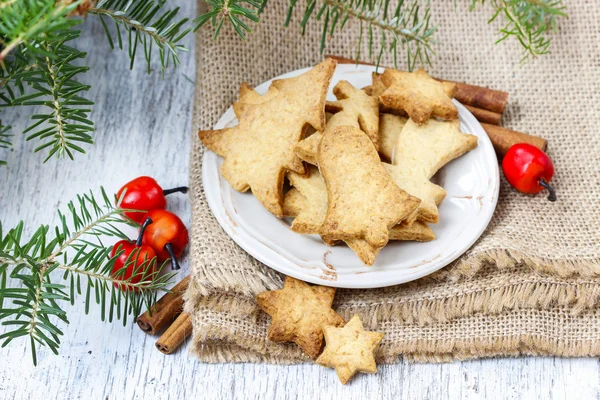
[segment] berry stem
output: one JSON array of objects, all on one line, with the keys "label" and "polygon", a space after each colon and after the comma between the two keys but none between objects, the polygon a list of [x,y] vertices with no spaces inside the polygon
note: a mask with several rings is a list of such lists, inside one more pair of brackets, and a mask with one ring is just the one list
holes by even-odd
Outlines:
[{"label": "berry stem", "polygon": [[153,223],[152,219],[149,217],[147,217],[144,221],[140,229],[139,234],[136,240],[136,246],[140,247],[142,245],[142,241],[144,233],[146,229],[149,225]]},{"label": "berry stem", "polygon": [[557,199],[556,193],[555,192],[548,182],[547,182],[542,178],[540,181],[540,185],[542,186],[549,191],[548,200],[552,202],[555,202]]},{"label": "berry stem", "polygon": [[189,189],[187,186],[181,186],[175,188],[163,190],[163,195],[167,195],[178,192],[183,193],[187,193]]},{"label": "berry stem", "polygon": [[167,243],[164,248],[169,253],[171,260],[172,266],[172,270],[179,270],[180,266],[175,255],[174,249],[171,243]]}]

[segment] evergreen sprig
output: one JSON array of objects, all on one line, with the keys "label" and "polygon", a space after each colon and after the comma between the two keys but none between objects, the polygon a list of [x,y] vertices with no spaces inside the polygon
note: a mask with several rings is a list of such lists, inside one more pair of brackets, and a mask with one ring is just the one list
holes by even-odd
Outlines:
[{"label": "evergreen sprig", "polygon": [[[81,31],[74,28],[83,21],[76,15],[85,14],[98,16],[105,30],[110,47],[127,48],[132,69],[138,52],[138,45],[143,52],[150,74],[153,52],[157,53],[163,73],[170,65],[176,66],[180,63],[178,54],[188,50],[178,42],[192,30],[187,28],[188,18],[178,19],[179,8],[169,10],[165,8],[163,0],[102,0],[96,4],[96,0],[8,0],[0,4],[0,108],[19,106],[43,106],[48,108],[48,112],[32,115],[33,122],[24,132],[29,140],[41,141],[34,151],[48,149],[48,154],[44,162],[54,156],[66,156],[73,159],[75,152],[85,153],[85,145],[92,144],[93,123],[89,118],[93,103],[83,95],[91,87],[78,81],[79,77],[90,69],[82,64],[87,54],[78,50],[69,43],[80,37]],[[0,149],[7,146],[6,136],[1,136]],[[115,24],[114,32],[106,25],[109,20]]]},{"label": "evergreen sprig", "polygon": [[[549,48],[551,41],[547,34],[551,31],[556,31],[558,18],[567,16],[566,7],[561,0],[491,0],[490,3],[494,10],[494,15],[490,18],[489,24],[499,18],[504,18],[505,24],[499,31],[500,37],[496,43],[500,43],[510,37],[516,38],[523,47],[523,54],[521,62],[549,53]],[[486,0],[472,0],[471,11],[479,4],[484,4]]]},{"label": "evergreen sprig", "polygon": [[[91,192],[78,197],[77,201],[68,203],[68,214],[59,213],[60,224],[52,230],[46,225],[41,225],[27,241],[23,239],[24,222],[4,233],[0,223],[0,320],[6,331],[0,335],[3,347],[19,337],[28,337],[31,347],[33,363],[37,365],[37,345],[47,346],[57,355],[63,333],[58,326],[59,322],[68,323],[67,315],[61,303],[69,302],[73,305],[77,295],[83,295],[85,300],[85,312],[88,313],[91,303],[99,304],[102,320],[121,319],[125,325],[129,316],[136,318],[144,305],[148,308],[156,301],[157,291],[166,288],[174,274],[161,275],[159,269],[146,268],[157,260],[148,260],[138,265],[132,275],[141,274],[141,279],[137,282],[124,277],[125,272],[135,261],[130,257],[122,268],[113,273],[114,262],[123,253],[120,249],[111,257],[112,246],[105,246],[101,240],[111,237],[121,239],[128,238],[119,227],[128,223],[122,218],[124,213],[132,211],[115,207],[102,188],[102,200],[98,201]],[[56,283],[52,276],[62,279],[61,283]],[[9,277],[12,283],[8,285]]]},{"label": "evergreen sprig", "polygon": [[[356,58],[360,60],[360,52],[362,43],[366,36],[368,52],[368,57],[373,60],[375,40],[379,42],[379,50],[376,61],[378,66],[384,52],[390,52],[393,56],[394,64],[397,68],[397,53],[399,47],[405,50],[408,69],[412,70],[416,64],[431,64],[430,56],[434,53],[430,45],[434,44],[433,35],[437,28],[430,23],[430,10],[428,2],[422,12],[417,2],[408,5],[402,0],[398,1],[395,7],[391,5],[390,0],[323,0],[319,6],[317,0],[308,0],[301,23],[303,32],[311,16],[317,9],[316,20],[322,20],[322,31],[320,49],[323,53],[328,35],[333,36],[337,26],[341,31],[350,18],[358,20],[360,24],[359,40]],[[291,0],[285,25],[288,25],[298,0]]]},{"label": "evergreen sprig", "polygon": [[267,4],[267,0],[206,0],[208,7],[208,11],[204,14],[193,20],[195,24],[194,31],[198,30],[205,24],[210,21],[212,26],[216,27],[213,38],[217,38],[225,21],[228,20],[234,28],[237,34],[244,40],[246,39],[246,33],[252,33],[251,29],[243,19],[246,19],[255,23],[259,23],[260,19],[259,15]]},{"label": "evergreen sprig", "polygon": [[87,72],[90,67],[74,65],[75,60],[85,59],[87,54],[66,44],[80,36],[80,30],[67,30],[53,38],[48,38],[38,43],[39,52],[27,52],[27,57],[23,52],[26,48],[21,48],[11,59],[18,63],[22,60],[27,60],[28,64],[23,68],[13,68],[13,73],[9,76],[10,82],[5,87],[6,92],[0,94],[6,105],[15,106],[43,106],[49,109],[47,113],[35,114],[31,117],[35,122],[23,131],[29,140],[37,139],[42,143],[35,148],[35,152],[50,148],[44,163],[54,155],[62,156],[66,155],[73,160],[73,152],[86,153],[81,144],[93,144],[90,133],[94,130],[92,121],[88,118],[93,102],[81,95],[90,89],[89,85],[82,84],[76,80],[77,75]]},{"label": "evergreen sprig", "polygon": [[[9,137],[13,136],[7,133],[10,131],[11,126],[6,126],[2,124],[2,121],[0,121],[0,147],[5,149],[10,148],[12,144]],[[8,163],[4,160],[0,159],[0,165],[5,165]]]},{"label": "evergreen sprig", "polygon": [[[359,20],[360,25],[357,58],[360,59],[360,51],[363,40],[368,40],[369,58],[373,59],[378,41],[379,49],[376,60],[378,65],[384,52],[391,52],[396,67],[398,48],[406,50],[408,68],[412,70],[416,64],[431,64],[432,46],[435,42],[433,38],[436,28],[431,23],[431,15],[428,1],[422,10],[416,2],[408,4],[401,0],[393,4],[388,0],[307,0],[300,25],[303,33],[311,17],[322,22],[322,32],[319,50],[324,51],[327,38],[335,33],[336,29],[342,30],[349,19]],[[260,21],[259,15],[267,4],[266,0],[259,1],[237,0],[207,0],[208,12],[195,19],[195,31],[210,21],[212,26],[216,27],[213,38],[217,38],[225,21],[230,21],[238,35],[243,39],[252,31],[244,22],[241,17],[257,23]],[[288,27],[299,0],[290,0],[284,26]],[[253,8],[243,7],[244,3]]]},{"label": "evergreen sprig", "polygon": [[130,60],[130,68],[133,68],[137,52],[138,45],[142,46],[148,73],[151,72],[152,51],[155,46],[158,50],[160,64],[163,71],[167,69],[172,61],[173,66],[180,64],[179,53],[188,50],[185,46],[177,44],[190,32],[190,28],[182,29],[189,19],[185,18],[176,20],[180,7],[170,10],[163,10],[165,1],[143,0],[103,0],[89,10],[89,14],[98,16],[103,26],[111,48],[115,49],[115,40],[106,23],[106,19],[110,19],[114,23],[117,46],[122,50],[124,43],[122,29],[127,37],[126,41]]},{"label": "evergreen sprig", "polygon": [[55,0],[29,0],[25,1],[15,0],[10,0],[0,3],[0,66],[11,52],[21,46],[26,47],[29,52],[42,55],[51,56],[46,50],[38,46],[40,40],[56,39],[65,31],[80,23],[81,20],[66,18],[85,0],[78,0],[71,3],[59,2]]}]

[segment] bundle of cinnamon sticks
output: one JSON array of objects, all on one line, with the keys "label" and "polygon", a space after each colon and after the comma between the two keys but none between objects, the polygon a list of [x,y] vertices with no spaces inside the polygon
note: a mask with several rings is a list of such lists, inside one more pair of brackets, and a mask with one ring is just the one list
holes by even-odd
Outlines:
[{"label": "bundle of cinnamon sticks", "polygon": [[189,284],[190,277],[187,276],[160,299],[145,313],[138,317],[137,322],[138,326],[145,332],[151,335],[157,334],[166,329],[156,343],[157,349],[165,354],[171,354],[181,345],[192,332],[192,326],[190,317],[187,313],[183,312],[183,296]]},{"label": "bundle of cinnamon sticks", "polygon": [[[503,157],[511,146],[518,143],[527,143],[533,145],[543,151],[547,149],[547,140],[536,136],[511,130],[500,126],[501,119],[508,102],[508,93],[503,91],[495,90],[459,82],[452,82],[457,85],[458,90],[454,98],[467,108],[481,124],[491,141],[499,158]],[[356,60],[330,55],[325,57],[333,58],[340,64],[356,64]],[[373,65],[375,64],[364,62],[358,62],[359,64],[368,65]]]}]

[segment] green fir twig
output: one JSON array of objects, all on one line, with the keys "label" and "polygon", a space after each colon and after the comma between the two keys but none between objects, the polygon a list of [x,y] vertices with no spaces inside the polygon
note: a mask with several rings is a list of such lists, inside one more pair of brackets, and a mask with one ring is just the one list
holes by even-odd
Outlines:
[{"label": "green fir twig", "polygon": [[[561,0],[490,0],[490,4],[494,10],[494,13],[488,22],[491,23],[496,20],[503,19],[505,24],[499,31],[500,38],[495,43],[499,43],[511,37],[516,38],[523,48],[523,55],[520,62],[525,62],[536,57],[550,52],[549,48],[551,40],[547,33],[556,31],[558,18],[567,17],[566,7]],[[478,4],[484,4],[486,0],[472,0],[471,10],[475,9]]]},{"label": "green fir twig", "polygon": [[[43,41],[39,46],[44,50],[43,54],[31,55],[29,67],[13,74],[11,78],[15,85],[20,88],[21,96],[17,96],[9,89],[10,105],[31,106],[43,106],[49,109],[48,113],[36,114],[31,117],[35,122],[22,132],[28,134],[27,140],[37,140],[42,142],[34,151],[49,149],[45,162],[55,155],[62,156],[66,155],[73,160],[73,152],[86,153],[81,144],[93,144],[90,133],[94,130],[92,121],[88,117],[93,103],[81,95],[90,89],[89,85],[81,84],[75,79],[77,75],[87,72],[90,67],[74,65],[74,61],[85,58],[87,54],[67,45],[67,43],[79,37],[81,31],[75,30],[64,31],[60,39]],[[27,85],[30,90],[24,90],[23,84]],[[51,57],[44,54],[51,54]]]},{"label": "green fir twig", "polygon": [[[6,149],[11,148],[12,144],[10,140],[11,135],[8,133],[12,127],[3,125],[2,121],[0,121],[0,148],[2,149]],[[4,160],[0,159],[0,165],[5,165],[7,164],[6,160]]]},{"label": "green fir twig", "polygon": [[[180,64],[179,53],[189,51],[186,47],[178,43],[190,32],[190,28],[181,29],[188,23],[189,18],[177,19],[179,7],[171,10],[163,10],[165,1],[143,0],[102,0],[94,7],[89,10],[89,14],[98,16],[105,31],[110,47],[114,49],[116,40],[118,48],[123,50],[125,41],[130,59],[130,68],[133,68],[137,52],[138,44],[142,47],[147,66],[147,72],[151,72],[152,49],[157,48],[161,67],[163,72],[168,68],[171,62],[174,67]],[[107,20],[114,22],[115,32],[113,36],[107,24]]]},{"label": "green fir twig", "polygon": [[125,278],[125,272],[136,261],[130,256],[123,267],[117,271],[113,271],[116,259],[123,253],[120,249],[111,257],[112,246],[105,246],[102,241],[108,238],[127,239],[120,226],[128,223],[122,214],[132,211],[115,207],[102,188],[102,200],[98,201],[92,193],[79,196],[76,202],[69,202],[67,215],[59,212],[59,225],[52,230],[46,225],[40,226],[28,241],[23,239],[24,222],[4,233],[0,223],[0,320],[5,330],[0,336],[3,348],[19,337],[28,337],[34,364],[37,364],[37,349],[39,345],[48,347],[58,355],[61,332],[58,323],[69,323],[63,303],[69,302],[73,305],[77,295],[84,295],[86,314],[93,302],[99,305],[102,320],[121,319],[125,325],[129,316],[137,317],[144,306],[148,308],[156,301],[157,291],[165,289],[174,274],[160,274],[160,269],[147,268],[157,260],[148,260],[136,266],[132,276],[139,275],[141,280],[134,282],[132,277]]}]

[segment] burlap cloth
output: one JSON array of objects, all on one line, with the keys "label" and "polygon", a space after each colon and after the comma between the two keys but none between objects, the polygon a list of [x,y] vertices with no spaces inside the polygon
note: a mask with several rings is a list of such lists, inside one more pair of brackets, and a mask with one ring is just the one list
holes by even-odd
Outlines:
[{"label": "burlap cloth", "polygon": [[[597,131],[600,97],[600,8],[595,1],[568,1],[568,19],[561,20],[551,47],[552,53],[520,67],[521,47],[513,40],[494,46],[496,26],[486,25],[492,11],[486,6],[473,13],[468,12],[470,1],[460,0],[455,9],[450,1],[434,1],[432,20],[439,25],[437,53],[430,71],[436,76],[509,91],[509,106],[502,122],[506,126],[548,138],[556,172],[554,183],[560,200],[550,204],[543,195],[533,197],[519,194],[503,180],[495,216],[480,240],[456,263],[427,278],[409,284],[374,290],[338,290],[334,307],[345,319],[359,313],[367,328],[386,333],[378,354],[380,361],[393,362],[400,356],[410,359],[434,362],[492,356],[537,355],[581,356],[600,355],[600,309],[597,305],[600,294],[600,135]],[[193,281],[187,294],[186,310],[192,314],[194,331],[192,353],[205,362],[243,361],[284,363],[307,361],[297,346],[271,343],[266,340],[269,317],[258,309],[254,298],[258,292],[280,288],[283,276],[253,259],[233,242],[217,223],[206,203],[201,176],[203,148],[194,130],[211,128],[236,97],[240,81],[258,84],[281,73],[317,64],[323,57],[319,53],[320,24],[311,21],[303,38],[299,33],[300,6],[288,30],[282,26],[288,1],[270,1],[260,25],[245,43],[226,28],[215,42],[210,29],[201,29],[196,42],[197,71],[191,175],[193,215],[190,258]],[[354,57],[359,26],[351,23],[327,43],[326,53]],[[382,65],[392,62],[387,56]]]}]

